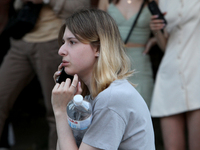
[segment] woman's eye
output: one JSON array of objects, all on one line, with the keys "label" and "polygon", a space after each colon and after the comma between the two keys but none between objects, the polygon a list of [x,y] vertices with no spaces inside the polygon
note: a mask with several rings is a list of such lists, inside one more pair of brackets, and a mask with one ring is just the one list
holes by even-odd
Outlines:
[{"label": "woman's eye", "polygon": [[76,43],[77,42],[71,41],[70,40],[70,44],[72,44],[72,45]]}]

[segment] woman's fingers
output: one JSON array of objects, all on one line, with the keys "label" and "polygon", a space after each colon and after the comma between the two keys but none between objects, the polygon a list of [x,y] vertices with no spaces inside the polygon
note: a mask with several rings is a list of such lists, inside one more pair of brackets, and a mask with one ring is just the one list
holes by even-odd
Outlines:
[{"label": "woman's fingers", "polygon": [[165,27],[165,23],[164,25],[163,20],[152,20],[150,23],[150,27],[152,31],[156,30],[160,30],[164,28]]},{"label": "woman's fingers", "polygon": [[61,70],[57,71],[54,73],[54,74],[53,78],[55,83],[56,83],[56,79],[61,75]]},{"label": "woman's fingers", "polygon": [[74,91],[70,90],[69,86],[71,81],[69,80],[71,79],[67,79],[66,82],[62,82],[61,84],[57,83],[56,84],[53,89],[52,92],[52,103],[54,111],[55,112],[53,113],[62,111],[64,110],[65,112],[66,107],[69,102],[73,97],[74,95]]},{"label": "woman's fingers", "polygon": [[[82,92],[81,84],[79,80],[78,81],[78,76],[79,75],[75,74],[72,82],[71,81],[70,90],[72,90],[74,94],[74,95],[79,94],[83,93]],[[68,84],[67,86],[69,86]]]},{"label": "woman's fingers", "polygon": [[79,75],[75,74],[72,82],[70,87],[73,88],[75,88],[76,90],[78,83],[78,76]]},{"label": "woman's fingers", "polygon": [[53,89],[52,92],[53,93],[58,89],[60,85],[57,83],[56,84]]},{"label": "woman's fingers", "polygon": [[75,95],[80,94],[82,94],[81,82],[79,81],[78,83],[77,90],[75,94]]},{"label": "woman's fingers", "polygon": [[55,112],[65,111],[66,107],[70,100],[72,100],[74,95],[83,93],[82,92],[82,90],[80,82],[78,80],[78,75],[75,74],[72,83],[70,78],[67,78],[65,82],[63,82],[60,84],[58,84],[57,82],[52,91],[52,103],[54,111]]},{"label": "woman's fingers", "polygon": [[62,64],[62,62],[58,67],[59,72],[61,69],[62,71],[62,66],[63,68]]},{"label": "woman's fingers", "polygon": [[152,31],[157,31],[163,29],[165,27],[164,20],[160,19],[156,19],[159,17],[157,15],[153,15],[152,17],[151,15],[150,27]]},{"label": "woman's fingers", "polygon": [[158,17],[158,15],[152,15],[151,18],[151,20],[157,19]]},{"label": "woman's fingers", "polygon": [[163,24],[159,24],[155,25],[154,23],[154,25],[150,24],[150,27],[152,31],[157,31],[163,29],[165,25]]},{"label": "woman's fingers", "polygon": [[150,38],[147,43],[144,51],[143,50],[143,54],[145,54],[149,53],[149,52],[152,46],[153,47],[156,43],[156,38],[154,37],[152,38]]},{"label": "woman's fingers", "polygon": [[58,71],[55,72],[53,76],[54,81],[56,84],[56,79],[59,78],[57,77],[61,75],[62,67],[63,67],[62,64],[62,62],[58,67]]}]

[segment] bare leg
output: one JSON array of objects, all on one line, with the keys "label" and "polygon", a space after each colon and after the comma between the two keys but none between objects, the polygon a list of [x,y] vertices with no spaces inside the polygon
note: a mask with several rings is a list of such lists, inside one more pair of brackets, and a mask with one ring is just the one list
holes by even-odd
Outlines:
[{"label": "bare leg", "polygon": [[200,150],[200,109],[192,111],[186,113],[187,120],[188,132],[188,133],[189,149],[192,150]]},{"label": "bare leg", "polygon": [[179,114],[177,115],[173,115],[168,117],[164,117],[160,119],[161,123],[161,128],[163,136],[164,146],[165,146],[165,150],[185,150],[185,133],[184,135],[185,127],[185,115],[183,114]]}]

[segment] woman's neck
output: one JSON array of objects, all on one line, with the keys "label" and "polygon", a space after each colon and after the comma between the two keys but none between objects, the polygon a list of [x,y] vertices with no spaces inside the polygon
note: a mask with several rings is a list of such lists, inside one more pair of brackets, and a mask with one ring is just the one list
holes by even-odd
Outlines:
[{"label": "woman's neck", "polygon": [[91,93],[91,75],[87,75],[87,76],[82,77],[84,76],[79,76],[79,77],[84,83],[87,87],[90,93]]}]

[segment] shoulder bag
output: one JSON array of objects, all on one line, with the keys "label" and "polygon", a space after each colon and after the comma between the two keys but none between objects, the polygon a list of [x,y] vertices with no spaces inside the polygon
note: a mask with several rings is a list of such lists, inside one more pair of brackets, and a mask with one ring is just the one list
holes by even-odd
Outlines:
[{"label": "shoulder bag", "polygon": [[146,0],[143,0],[143,2],[137,15],[135,19],[129,32],[124,42],[124,44],[128,44],[127,43],[134,28],[140,15],[145,4]]}]

